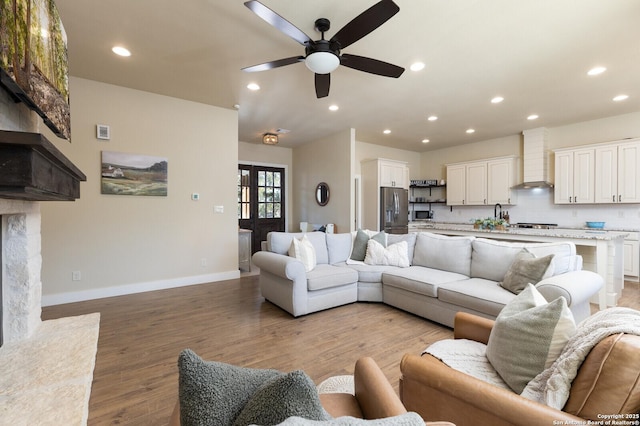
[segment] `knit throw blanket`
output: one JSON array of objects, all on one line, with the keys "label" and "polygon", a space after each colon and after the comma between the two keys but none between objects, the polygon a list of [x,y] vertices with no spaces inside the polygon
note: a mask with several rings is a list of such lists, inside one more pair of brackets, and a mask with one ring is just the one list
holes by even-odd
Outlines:
[{"label": "knit throw blanket", "polygon": [[543,371],[528,384],[521,394],[525,398],[542,403],[559,410],[563,408],[569,397],[572,382],[576,376],[579,368],[591,350],[595,346],[603,339],[611,335],[621,333],[640,335],[640,311],[627,308],[616,307],[601,311],[589,317],[580,323],[575,334],[567,343],[559,357],[550,367]]}]

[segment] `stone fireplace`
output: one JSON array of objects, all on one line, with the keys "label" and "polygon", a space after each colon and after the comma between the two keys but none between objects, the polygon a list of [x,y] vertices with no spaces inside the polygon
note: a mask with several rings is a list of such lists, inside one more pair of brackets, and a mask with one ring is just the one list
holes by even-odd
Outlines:
[{"label": "stone fireplace", "polygon": [[85,180],[84,175],[49,142],[39,132],[39,117],[22,104],[16,103],[5,91],[0,89],[0,210],[1,224],[0,255],[2,267],[0,279],[0,338],[0,411],[3,424],[46,424],[87,425],[88,407],[96,355],[99,325],[99,313],[41,322],[42,283],[41,226],[40,200],[72,200],[79,197],[79,180]]}]

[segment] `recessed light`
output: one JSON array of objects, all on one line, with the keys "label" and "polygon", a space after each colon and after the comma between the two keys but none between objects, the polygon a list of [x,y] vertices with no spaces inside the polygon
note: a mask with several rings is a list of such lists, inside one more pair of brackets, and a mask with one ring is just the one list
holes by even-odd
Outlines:
[{"label": "recessed light", "polygon": [[617,101],[616,102],[625,100],[629,98],[629,96],[624,94],[620,94],[622,95],[618,95],[613,98],[613,101]]},{"label": "recessed light", "polygon": [[504,98],[500,96],[497,96],[491,99],[491,103],[495,104],[500,103],[504,100]]},{"label": "recessed light", "polygon": [[386,129],[382,132],[385,134],[390,134],[391,132],[391,130],[387,129]]},{"label": "recessed light", "polygon": [[431,141],[428,139],[423,139],[422,142],[424,144],[428,143]]},{"label": "recessed light", "polygon": [[330,105],[329,108],[330,111],[335,111],[339,110],[339,106],[337,105]]},{"label": "recessed light", "polygon": [[467,129],[466,132],[467,134],[471,134],[475,132],[475,129],[469,128],[471,129]]},{"label": "recessed light", "polygon": [[115,46],[112,48],[112,52],[120,56],[127,57],[131,56],[131,52],[127,49],[121,46]]},{"label": "recessed light", "polygon": [[254,91],[256,91],[260,89],[260,86],[256,83],[249,83],[247,86],[248,89]]},{"label": "recessed light", "polygon": [[535,120],[540,117],[536,114],[532,114],[527,117],[528,120]]},{"label": "recessed light", "polygon": [[589,70],[587,73],[589,76],[593,76],[601,74],[606,71],[606,67],[601,66],[597,66]]},{"label": "recessed light", "polygon": [[413,71],[419,71],[425,68],[425,64],[421,62],[415,62],[410,66],[410,70]]},{"label": "recessed light", "polygon": [[433,115],[428,117],[428,121],[435,121],[439,118],[437,116]]}]

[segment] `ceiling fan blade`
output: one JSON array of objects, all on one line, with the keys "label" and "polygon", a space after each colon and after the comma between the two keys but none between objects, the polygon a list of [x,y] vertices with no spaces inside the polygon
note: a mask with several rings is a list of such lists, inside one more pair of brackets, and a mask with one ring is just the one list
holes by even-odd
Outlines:
[{"label": "ceiling fan blade", "polygon": [[296,41],[303,45],[311,41],[310,37],[308,36],[302,31],[281,16],[258,1],[252,0],[244,3],[244,5],[265,21]]},{"label": "ceiling fan blade", "polygon": [[316,94],[317,98],[327,97],[329,93],[330,83],[330,74],[315,74],[315,86]]},{"label": "ceiling fan blade", "polygon": [[255,72],[269,70],[275,68],[284,66],[304,61],[304,56],[296,56],[268,62],[248,67],[242,68],[242,71],[249,72]]},{"label": "ceiling fan blade", "polygon": [[401,9],[391,0],[382,0],[363,12],[338,31],[330,40],[340,43],[340,50],[352,44],[376,29],[396,14]]},{"label": "ceiling fan blade", "polygon": [[354,69],[382,76],[397,78],[401,76],[405,69],[403,68],[389,63],[374,59],[357,55],[343,54],[340,58],[341,65]]}]

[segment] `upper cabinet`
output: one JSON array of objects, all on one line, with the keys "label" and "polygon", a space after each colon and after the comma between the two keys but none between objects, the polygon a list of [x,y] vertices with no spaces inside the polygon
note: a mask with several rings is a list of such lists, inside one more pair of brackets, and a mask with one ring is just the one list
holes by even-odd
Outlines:
[{"label": "upper cabinet", "polygon": [[374,161],[378,162],[379,177],[380,181],[378,186],[387,187],[392,187],[409,188],[409,170],[407,163],[391,160],[379,159]]},{"label": "upper cabinet", "polygon": [[516,204],[515,192],[512,188],[517,182],[517,157],[504,157],[485,160],[447,165],[447,205],[492,205],[498,203],[506,205]]},{"label": "upper cabinet", "polygon": [[556,151],[555,156],[555,181],[554,200],[556,204],[594,203],[594,188],[595,152],[592,147],[591,149],[574,149],[570,150]]},{"label": "upper cabinet", "polygon": [[587,203],[640,203],[640,139],[558,150],[555,151],[555,186],[554,199],[556,204]]}]

